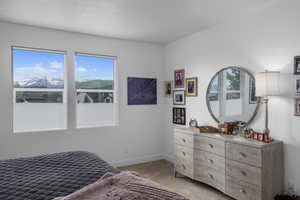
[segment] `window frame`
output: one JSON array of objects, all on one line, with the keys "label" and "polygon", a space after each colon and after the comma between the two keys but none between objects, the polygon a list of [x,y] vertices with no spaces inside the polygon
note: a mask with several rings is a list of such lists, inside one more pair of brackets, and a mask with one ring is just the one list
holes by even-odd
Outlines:
[{"label": "window frame", "polygon": [[[77,107],[77,102],[76,100],[75,109],[75,123],[76,129],[98,128],[105,127],[110,127],[119,126],[119,102],[118,81],[119,77],[118,70],[118,56],[105,55],[90,53],[78,52],[74,52],[74,57],[73,55],[74,61],[74,75],[75,89],[74,93],[75,95],[75,99],[77,98],[77,94],[78,90],[82,91],[97,92],[109,92],[113,93],[113,104],[115,105],[116,109],[114,109],[114,114],[113,112],[114,118],[113,123],[99,123],[99,125],[78,126],[77,119],[78,112]],[[99,89],[101,90],[93,89],[77,89],[76,86],[76,56],[85,56],[94,57],[105,58],[109,58],[114,60],[113,75],[114,80],[114,85],[113,90],[107,90]]]},{"label": "window frame", "polygon": [[[11,71],[11,81],[12,103],[12,127],[12,131],[14,134],[27,133],[48,132],[64,131],[68,129],[68,75],[68,70],[67,55],[67,51],[63,50],[57,50],[42,48],[27,47],[15,45],[10,46],[10,53],[11,65],[10,63]],[[14,56],[13,51],[17,49],[18,50],[24,50],[38,52],[52,53],[61,54],[64,56],[64,61],[63,65],[64,73],[64,88],[62,89],[37,88],[19,89],[20,90],[29,91],[27,90],[40,91],[62,91],[63,95],[63,102],[64,106],[65,118],[64,128],[53,128],[41,129],[19,130],[15,130],[15,117],[16,91],[14,85]]]}]

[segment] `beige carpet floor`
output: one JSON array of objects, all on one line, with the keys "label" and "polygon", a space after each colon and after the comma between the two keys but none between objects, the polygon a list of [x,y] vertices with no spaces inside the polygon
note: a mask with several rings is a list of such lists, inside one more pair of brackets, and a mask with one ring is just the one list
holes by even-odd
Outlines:
[{"label": "beige carpet floor", "polygon": [[194,181],[188,178],[175,178],[173,172],[173,165],[165,160],[160,160],[162,161],[158,161],[140,164],[119,168],[120,170],[124,170],[135,171],[144,177],[148,178],[156,182],[160,183],[160,184],[169,188],[174,191],[183,195],[191,200],[231,200],[233,199],[225,195],[219,191],[209,186],[196,181]]}]

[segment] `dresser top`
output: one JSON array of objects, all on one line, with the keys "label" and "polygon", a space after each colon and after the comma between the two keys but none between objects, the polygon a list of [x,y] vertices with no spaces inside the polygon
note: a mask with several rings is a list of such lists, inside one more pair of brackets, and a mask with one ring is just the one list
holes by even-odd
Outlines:
[{"label": "dresser top", "polygon": [[212,138],[222,140],[226,142],[228,141],[229,142],[237,143],[245,145],[253,146],[259,148],[261,148],[273,145],[283,143],[280,141],[274,140],[270,143],[265,143],[258,141],[254,141],[256,140],[249,139],[236,135],[228,135],[216,133],[201,133],[197,132],[190,128],[175,128],[175,132],[182,132],[187,134],[191,134],[195,136],[200,136]]}]

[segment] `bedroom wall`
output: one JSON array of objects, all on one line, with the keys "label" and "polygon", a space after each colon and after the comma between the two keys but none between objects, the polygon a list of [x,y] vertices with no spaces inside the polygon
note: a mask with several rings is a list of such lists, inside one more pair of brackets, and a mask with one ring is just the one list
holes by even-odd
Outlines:
[{"label": "bedroom wall", "polygon": [[[163,131],[163,103],[161,85],[163,77],[163,61],[164,51],[163,46],[154,44],[114,39],[54,30],[38,28],[27,26],[5,23],[0,23],[0,92],[1,96],[0,105],[0,159],[37,155],[41,154],[75,150],[84,150],[94,152],[106,160],[115,165],[125,165],[138,162],[161,159],[163,151],[163,144],[161,138]],[[119,126],[111,127],[79,129],[71,129],[64,131],[41,132],[35,133],[13,133],[12,82],[12,75],[10,51],[11,45],[59,50],[67,50],[68,54],[66,59],[69,63],[68,68],[73,68],[71,53],[76,51],[88,53],[107,55],[118,56],[119,88],[120,101],[119,116]],[[129,76],[154,77],[158,78],[158,105],[140,106],[127,106],[127,85],[126,78]],[[75,109],[69,106],[69,123],[75,127]]]},{"label": "bedroom wall", "polygon": [[[199,81],[199,97],[187,97],[187,120],[193,117],[197,119],[200,124],[205,125],[216,125],[209,113],[206,105],[205,96],[208,84],[213,75],[219,70],[227,66],[241,66],[254,73],[266,70],[279,70],[283,73],[281,83],[283,84],[282,88],[283,96],[271,98],[270,103],[270,122],[271,136],[284,142],[285,170],[286,190],[289,185],[295,187],[296,191],[300,192],[300,176],[299,172],[300,160],[299,154],[300,150],[300,118],[294,116],[294,97],[293,93],[295,86],[293,73],[293,57],[300,54],[300,39],[299,34],[300,30],[299,21],[300,15],[299,11],[300,1],[293,0],[288,2],[280,1],[274,1],[262,10],[257,10],[247,17],[242,17],[207,30],[191,35],[167,45],[165,61],[166,64],[165,75],[166,80],[173,80],[173,73],[174,69],[186,68],[186,77],[198,76]],[[171,124],[172,114],[172,98],[166,98],[166,126],[165,151],[168,159],[173,160],[173,130],[174,126]],[[264,126],[264,117],[261,109],[252,126],[258,130],[262,130]]]}]

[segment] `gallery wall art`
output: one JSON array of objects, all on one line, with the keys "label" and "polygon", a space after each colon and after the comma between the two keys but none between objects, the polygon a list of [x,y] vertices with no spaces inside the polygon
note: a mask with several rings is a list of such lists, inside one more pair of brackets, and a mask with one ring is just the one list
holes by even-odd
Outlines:
[{"label": "gallery wall art", "polygon": [[294,59],[294,74],[296,75],[300,75],[300,56],[295,56]]},{"label": "gallery wall art", "polygon": [[153,105],[157,104],[157,79],[153,78],[146,78],[128,77],[127,81],[128,91],[128,105]]},{"label": "gallery wall art", "polygon": [[170,97],[172,92],[172,85],[171,81],[165,81],[164,84],[165,89],[164,87],[165,92],[164,90],[164,92],[166,97]]},{"label": "gallery wall art", "polygon": [[185,90],[174,90],[173,93],[173,104],[176,105],[185,105],[186,101],[185,103]]},{"label": "gallery wall art", "polygon": [[256,96],[256,88],[255,81],[252,77],[249,81],[249,104],[256,104],[258,100],[258,98]]},{"label": "gallery wall art", "polygon": [[197,77],[194,77],[190,78],[186,78],[186,96],[189,97],[196,97],[198,94],[198,79]]},{"label": "gallery wall art", "polygon": [[184,88],[185,86],[185,70],[183,69],[179,69],[181,70],[175,70],[174,73],[174,87],[177,88]]},{"label": "gallery wall art", "polygon": [[184,125],[186,125],[186,110],[185,108],[173,107],[173,124]]}]

